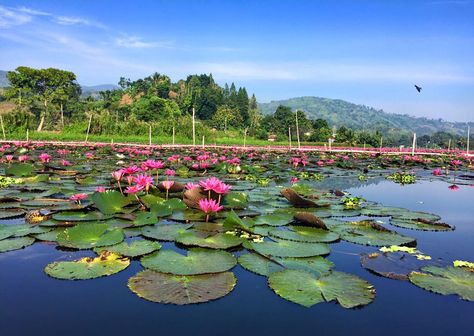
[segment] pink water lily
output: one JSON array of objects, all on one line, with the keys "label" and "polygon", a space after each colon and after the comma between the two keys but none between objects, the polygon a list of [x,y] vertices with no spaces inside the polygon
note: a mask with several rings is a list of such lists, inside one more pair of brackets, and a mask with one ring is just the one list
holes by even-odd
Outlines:
[{"label": "pink water lily", "polygon": [[42,163],[46,163],[50,162],[51,158],[51,155],[50,155],[46,153],[43,153],[39,155],[39,159],[40,159]]},{"label": "pink water lily", "polygon": [[89,196],[87,194],[83,193],[80,193],[72,195],[69,199],[73,201],[76,201],[79,205],[80,203],[80,201],[85,199]]},{"label": "pink water lily", "polygon": [[448,188],[451,190],[456,191],[460,189],[459,186],[458,186],[454,184],[452,186],[451,184]]},{"label": "pink water lily", "polygon": [[64,166],[70,166],[73,164],[67,160],[63,160],[65,159],[61,160],[61,165]]},{"label": "pink water lily", "polygon": [[133,178],[133,183],[134,181],[137,185],[142,186],[148,193],[149,188],[153,185],[153,179],[152,177],[145,174],[140,174],[134,177]]},{"label": "pink water lily", "polygon": [[209,219],[209,215],[213,213],[216,213],[223,209],[223,206],[221,206],[215,201],[216,200],[203,198],[199,200],[199,206],[202,211],[206,214],[206,223]]},{"label": "pink water lily", "polygon": [[18,161],[20,162],[24,162],[29,160],[29,156],[27,155],[21,155],[18,157]]},{"label": "pink water lily", "polygon": [[192,190],[193,189],[201,187],[199,186],[201,185],[191,182],[189,182],[185,184],[185,188],[188,190]]},{"label": "pink water lily", "polygon": [[135,194],[143,190],[143,186],[137,185],[133,186],[128,186],[125,191],[125,193],[130,194]]},{"label": "pink water lily", "polygon": [[166,169],[165,171],[165,175],[169,177],[171,176],[175,176],[176,173],[175,170],[170,169]]},{"label": "pink water lily", "polygon": [[169,191],[174,184],[176,182],[167,180],[162,182],[163,187],[166,189],[166,199],[168,199],[169,193]]},{"label": "pink water lily", "polygon": [[441,168],[438,168],[434,169],[432,173],[434,176],[438,176],[442,175],[442,171]]},{"label": "pink water lily", "polygon": [[100,186],[96,188],[95,191],[101,193],[106,192],[106,188],[101,186]]}]

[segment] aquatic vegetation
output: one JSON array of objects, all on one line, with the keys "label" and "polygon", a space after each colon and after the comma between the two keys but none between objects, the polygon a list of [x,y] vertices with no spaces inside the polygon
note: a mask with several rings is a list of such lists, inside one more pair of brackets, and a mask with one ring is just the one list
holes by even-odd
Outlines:
[{"label": "aquatic vegetation", "polygon": [[[220,298],[231,292],[237,283],[233,268],[238,266],[268,279],[268,288],[286,300],[308,307],[318,303],[335,301],[345,308],[364,306],[375,300],[375,290],[371,284],[357,276],[337,271],[337,266],[326,258],[340,242],[364,245],[371,252],[360,256],[363,268],[383,276],[411,281],[416,285],[442,294],[455,293],[468,300],[472,300],[471,263],[456,261],[454,271],[416,249],[416,239],[398,232],[403,229],[448,233],[456,228],[434,214],[387,206],[349,194],[337,184],[340,179],[359,185],[383,178],[379,169],[399,170],[402,164],[410,166],[414,173],[393,173],[393,180],[402,184],[415,183],[417,179],[435,179],[452,183],[446,175],[430,174],[431,170],[447,164],[466,173],[456,178],[456,187],[463,188],[471,184],[467,161],[456,156],[430,161],[424,157],[344,154],[277,151],[260,152],[257,148],[207,150],[199,148],[168,149],[155,146],[149,147],[105,145],[92,145],[74,147],[25,143],[2,148],[0,190],[0,252],[9,252],[47,241],[72,255],[76,253],[96,253],[90,257],[51,261],[43,270],[51,277],[70,280],[111,276],[126,269],[131,264],[141,264],[145,269],[128,279],[128,288],[138,296],[153,302],[180,304],[201,303]],[[424,167],[431,169],[423,175]]]},{"label": "aquatic vegetation", "polygon": [[388,178],[387,179],[391,180],[396,183],[404,185],[407,184],[412,184],[416,182],[416,176],[410,173],[406,172],[395,172],[386,177]]}]

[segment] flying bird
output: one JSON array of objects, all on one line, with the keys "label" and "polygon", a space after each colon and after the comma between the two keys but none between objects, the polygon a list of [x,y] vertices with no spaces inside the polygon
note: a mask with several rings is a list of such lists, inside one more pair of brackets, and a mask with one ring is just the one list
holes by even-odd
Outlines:
[{"label": "flying bird", "polygon": [[420,93],[422,89],[423,88],[419,86],[415,84],[416,85],[414,85],[416,89],[418,92],[419,93]]}]

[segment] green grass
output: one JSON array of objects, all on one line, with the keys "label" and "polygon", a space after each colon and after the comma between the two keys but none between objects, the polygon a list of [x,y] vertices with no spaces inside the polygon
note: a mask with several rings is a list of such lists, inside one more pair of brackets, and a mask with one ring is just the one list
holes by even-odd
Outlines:
[{"label": "green grass", "polygon": [[[85,134],[79,134],[60,132],[53,132],[45,131],[41,132],[31,131],[29,134],[29,140],[48,141],[85,141]],[[114,136],[106,135],[89,135],[88,140],[90,142],[94,142],[144,144],[148,144],[149,140],[148,136],[143,136],[131,135],[127,136],[121,135]],[[242,137],[229,137],[221,136],[212,141],[204,143],[207,145],[230,145],[243,146],[244,142]],[[280,141],[271,142],[266,140],[262,140],[250,137],[246,138],[246,145],[251,146],[288,146],[288,142]],[[152,139],[152,144],[159,145],[168,144],[172,144],[172,137],[162,136],[154,136]],[[26,140],[26,134],[16,134],[6,134],[6,140]],[[192,139],[181,137],[175,137],[175,144],[192,144]],[[302,142],[301,145],[324,146],[324,143]],[[199,142],[197,138],[196,145],[198,146],[202,144],[202,137]],[[294,141],[291,146],[296,148],[297,144]]]}]

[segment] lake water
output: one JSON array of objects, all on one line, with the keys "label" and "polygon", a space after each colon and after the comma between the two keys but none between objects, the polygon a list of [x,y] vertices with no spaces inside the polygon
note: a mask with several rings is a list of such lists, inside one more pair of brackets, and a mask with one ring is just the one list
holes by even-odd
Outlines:
[{"label": "lake water", "polygon": [[[334,303],[323,303],[307,308],[286,301],[275,295],[267,285],[266,278],[249,272],[237,265],[233,270],[238,280],[233,292],[221,299],[204,304],[180,306],[153,303],[139,298],[127,288],[127,280],[143,268],[136,259],[129,268],[113,276],[85,281],[62,281],[48,277],[43,271],[46,264],[59,260],[70,260],[77,257],[93,255],[92,251],[68,252],[56,250],[56,244],[37,243],[25,249],[0,254],[0,336],[19,335],[188,335],[196,334],[217,335],[347,335],[473,335],[474,303],[461,300],[456,296],[444,296],[428,292],[405,281],[387,279],[368,272],[359,265],[359,253],[376,251],[376,248],[341,242],[331,245],[332,252],[328,258],[335,263],[338,270],[356,274],[374,285],[377,292],[375,301],[360,309],[345,309]],[[349,189],[352,194],[389,205],[439,214],[443,221],[456,226],[456,230],[451,232],[424,232],[395,228],[398,232],[417,238],[417,248],[428,255],[450,262],[457,259],[474,261],[474,187],[463,186],[457,191],[450,190],[447,183],[423,181],[407,186],[401,186],[389,181],[382,182]]]}]

